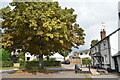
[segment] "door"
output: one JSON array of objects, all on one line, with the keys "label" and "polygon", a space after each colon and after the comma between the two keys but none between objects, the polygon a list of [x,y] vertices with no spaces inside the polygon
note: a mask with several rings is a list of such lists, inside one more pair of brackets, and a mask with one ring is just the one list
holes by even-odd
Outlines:
[{"label": "door", "polygon": [[118,64],[117,57],[114,58],[115,64],[115,71],[118,72]]}]

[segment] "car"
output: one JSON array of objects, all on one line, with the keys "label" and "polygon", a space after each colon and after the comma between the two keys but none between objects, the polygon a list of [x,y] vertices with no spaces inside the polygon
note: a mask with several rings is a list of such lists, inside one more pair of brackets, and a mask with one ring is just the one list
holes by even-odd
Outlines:
[{"label": "car", "polygon": [[68,60],[64,60],[66,61],[62,61],[62,64],[70,64],[70,61]]}]

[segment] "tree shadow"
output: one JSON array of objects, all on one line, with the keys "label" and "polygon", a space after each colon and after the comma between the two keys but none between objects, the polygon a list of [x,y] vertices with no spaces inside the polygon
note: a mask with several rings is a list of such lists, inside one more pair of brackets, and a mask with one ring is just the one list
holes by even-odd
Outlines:
[{"label": "tree shadow", "polygon": [[24,71],[22,72],[32,73],[33,75],[37,75],[37,73],[49,74],[50,73],[58,73],[60,71],[56,71],[45,69],[26,69],[21,71]]}]

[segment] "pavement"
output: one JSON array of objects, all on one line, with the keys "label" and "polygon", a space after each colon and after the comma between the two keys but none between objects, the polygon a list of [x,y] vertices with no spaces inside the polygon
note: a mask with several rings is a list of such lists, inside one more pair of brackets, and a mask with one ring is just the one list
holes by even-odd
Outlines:
[{"label": "pavement", "polygon": [[2,74],[2,78],[118,78],[118,76],[113,74],[105,75],[101,75],[97,76],[99,75],[85,74],[77,73],[77,74],[73,71],[58,71],[60,72],[52,73],[47,73],[49,74],[41,73],[34,74],[30,73],[24,73],[26,74],[23,73],[19,74],[21,73],[16,74],[12,74],[4,73]]},{"label": "pavement", "polygon": [[49,70],[60,71],[74,71],[75,67],[75,64],[68,64],[70,65],[65,64],[61,64],[61,67],[59,68],[45,68]]},{"label": "pavement", "polygon": [[5,70],[0,70],[0,73],[5,73],[14,72],[20,69],[16,68],[15,69]]}]

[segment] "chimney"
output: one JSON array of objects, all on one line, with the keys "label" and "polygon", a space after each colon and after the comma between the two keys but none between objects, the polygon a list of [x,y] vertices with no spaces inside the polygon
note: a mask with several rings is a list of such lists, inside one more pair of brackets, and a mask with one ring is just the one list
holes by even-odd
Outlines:
[{"label": "chimney", "polygon": [[100,33],[101,37],[101,40],[105,38],[106,37],[106,33],[105,29],[102,29]]}]

